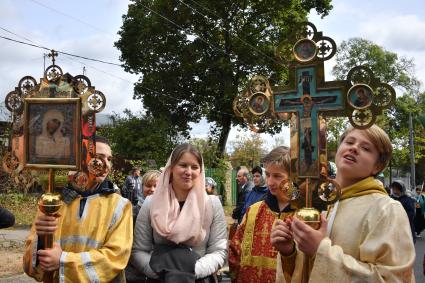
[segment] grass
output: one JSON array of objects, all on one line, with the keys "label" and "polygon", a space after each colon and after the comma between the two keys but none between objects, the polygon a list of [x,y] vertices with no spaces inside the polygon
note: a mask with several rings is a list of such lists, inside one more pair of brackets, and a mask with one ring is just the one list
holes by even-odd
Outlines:
[{"label": "grass", "polygon": [[32,194],[12,193],[7,194],[0,194],[0,206],[4,207],[13,213],[15,217],[15,226],[23,226],[27,227],[31,226],[35,216],[38,209],[37,203],[39,195]]}]

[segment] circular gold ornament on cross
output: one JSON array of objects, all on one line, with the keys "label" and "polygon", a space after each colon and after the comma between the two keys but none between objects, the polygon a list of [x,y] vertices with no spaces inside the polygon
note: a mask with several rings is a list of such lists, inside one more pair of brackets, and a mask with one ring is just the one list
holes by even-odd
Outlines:
[{"label": "circular gold ornament on cross", "polygon": [[63,75],[63,71],[62,70],[59,66],[55,65],[49,65],[51,66],[47,67],[44,73],[44,78],[48,79],[49,80],[54,80],[62,76]]},{"label": "circular gold ornament on cross", "polygon": [[31,76],[25,76],[19,81],[18,86],[18,87],[21,93],[24,97],[30,94],[30,92],[34,90],[37,84],[37,81]]},{"label": "circular gold ornament on cross", "polygon": [[74,89],[80,96],[84,94],[91,86],[91,82],[90,82],[89,78],[83,75],[78,75],[74,77]]},{"label": "circular gold ornament on cross", "polygon": [[106,98],[102,92],[96,90],[95,92],[88,96],[87,100],[88,106],[91,110],[97,113],[102,111],[106,105]]},{"label": "circular gold ornament on cross", "polygon": [[339,184],[334,180],[329,178],[327,178],[327,180],[319,185],[318,190],[318,194],[319,198],[327,204],[332,204],[339,200],[341,196],[341,188]]},{"label": "circular gold ornament on cross", "polygon": [[373,91],[368,85],[364,84],[356,84],[350,88],[347,94],[347,100],[351,107],[361,110],[370,107],[374,99],[374,95]]},{"label": "circular gold ornament on cross", "polygon": [[311,61],[316,58],[317,52],[317,48],[316,44],[313,40],[306,38],[304,38],[295,43],[293,47],[293,53],[296,60],[303,63]]},{"label": "circular gold ornament on cross", "polygon": [[8,93],[5,98],[5,105],[6,107],[9,111],[19,115],[23,112],[24,106],[24,101],[17,90]]},{"label": "circular gold ornament on cross", "polygon": [[300,192],[298,186],[293,182],[289,179],[282,181],[279,186],[279,190],[286,194],[287,198],[292,201],[298,199],[300,195]]},{"label": "circular gold ornament on cross", "polygon": [[18,170],[20,166],[20,163],[18,157],[12,152],[6,152],[2,160],[2,166],[4,171],[10,174]]},{"label": "circular gold ornament on cross", "polygon": [[82,191],[86,189],[88,184],[89,179],[87,174],[85,172],[79,171],[72,176],[72,183],[73,187],[80,191]]},{"label": "circular gold ornament on cross", "polygon": [[261,115],[265,113],[269,110],[270,106],[270,100],[267,95],[263,92],[255,92],[257,93],[253,93],[249,99],[249,110],[255,115]]},{"label": "circular gold ornament on cross", "polygon": [[88,166],[88,171],[93,175],[97,177],[102,176],[106,171],[107,166],[104,160],[102,159],[97,158],[93,158],[89,161]]},{"label": "circular gold ornament on cross", "polygon": [[349,120],[351,124],[354,127],[360,129],[366,129],[370,127],[374,124],[376,120],[376,116],[372,111],[371,109],[367,109],[361,110],[355,109],[354,111],[353,109],[351,116],[349,116]]}]

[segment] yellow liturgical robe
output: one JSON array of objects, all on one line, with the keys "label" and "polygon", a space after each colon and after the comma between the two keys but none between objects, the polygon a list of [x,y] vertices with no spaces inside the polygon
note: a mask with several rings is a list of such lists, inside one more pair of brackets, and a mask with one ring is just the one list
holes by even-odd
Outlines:
[{"label": "yellow liturgical robe", "polygon": [[[54,235],[54,241],[60,245],[63,251],[60,260],[60,269],[54,272],[54,282],[118,282],[122,271],[126,266],[130,256],[133,236],[132,217],[132,207],[128,200],[115,193],[105,195],[97,194],[87,197],[83,212],[80,217],[80,198],[75,199],[69,204],[63,204],[59,211],[58,228]],[[24,264],[24,271],[30,276],[39,281],[43,279],[43,272],[37,264],[36,257],[38,238],[34,224],[25,245]]]},{"label": "yellow liturgical robe", "polygon": [[[382,185],[373,178],[369,177],[349,187],[343,189],[343,193],[340,201],[330,209],[328,216],[328,237],[322,240],[312,261],[313,265],[311,270],[309,283],[339,282],[415,282],[413,268],[415,257],[415,251],[408,219],[405,211],[400,203],[392,199],[386,194]],[[301,282],[301,276],[303,268],[303,253],[298,250],[296,256],[286,257],[281,257],[278,263],[278,278],[282,278],[282,266],[295,266],[290,282]],[[278,283],[285,282],[281,279],[277,279]]]}]

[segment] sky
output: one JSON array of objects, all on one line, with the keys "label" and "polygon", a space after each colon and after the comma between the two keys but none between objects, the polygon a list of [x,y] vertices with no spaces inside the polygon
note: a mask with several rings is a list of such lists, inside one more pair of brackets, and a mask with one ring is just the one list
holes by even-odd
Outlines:
[{"label": "sky", "polygon": [[[86,1],[76,0],[72,1],[58,0],[0,0],[0,35],[33,44],[82,56],[119,64],[120,53],[112,44],[119,39],[117,34],[122,24],[122,15],[126,13],[129,0],[94,0]],[[327,17],[321,19],[313,10],[308,18],[324,35],[333,38],[338,45],[344,40],[354,37],[360,37],[373,41],[387,50],[409,58],[413,58],[416,65],[416,76],[421,82],[425,82],[425,9],[425,1],[421,0],[398,1],[394,0],[337,0],[332,3],[334,8]],[[56,62],[65,71],[73,75],[82,74],[85,66],[85,73],[95,87],[106,95],[107,103],[104,113],[120,113],[127,108],[135,112],[143,109],[140,100],[133,100],[133,85],[138,80],[138,76],[126,73],[121,67],[60,55]],[[15,88],[22,77],[27,75],[34,76],[37,80],[43,76],[44,54],[48,51],[8,41],[0,38],[0,97],[0,101],[4,101],[4,97]],[[207,137],[209,126],[204,120],[197,124],[192,124],[192,137]],[[289,129],[284,129],[280,135],[273,136],[261,134],[269,148],[275,144],[275,136],[288,143],[289,139]],[[228,151],[232,148],[232,142],[239,135],[245,136],[249,133],[233,128],[229,136]],[[326,80],[332,80],[331,71],[334,61],[325,62]],[[46,60],[46,66],[50,65],[50,61]]]}]

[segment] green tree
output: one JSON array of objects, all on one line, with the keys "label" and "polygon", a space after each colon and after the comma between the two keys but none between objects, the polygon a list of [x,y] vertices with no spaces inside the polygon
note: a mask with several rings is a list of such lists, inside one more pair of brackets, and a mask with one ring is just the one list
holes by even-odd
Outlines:
[{"label": "green tree", "polygon": [[417,92],[420,84],[414,75],[414,63],[413,59],[409,59],[404,57],[400,57],[395,53],[386,50],[382,47],[368,40],[360,38],[353,38],[342,42],[338,48],[336,55],[336,64],[331,73],[338,79],[345,79],[350,69],[356,66],[365,65],[371,69],[376,77],[380,78],[380,80],[400,89],[404,91]]},{"label": "green tree", "polygon": [[156,119],[140,113],[137,115],[126,109],[123,117],[116,113],[110,116],[112,124],[103,126],[99,129],[99,133],[105,136],[110,140],[112,149],[114,154],[126,159],[133,160],[155,160],[158,165],[165,164],[169,155],[177,143],[183,139],[178,133],[168,117],[163,117]]},{"label": "green tree", "polygon": [[388,126],[389,132],[394,148],[394,157],[391,163],[403,172],[410,172],[410,158],[409,135],[409,112],[413,118],[414,133],[415,159],[415,169],[416,183],[421,184],[425,179],[425,129],[421,124],[419,119],[420,115],[425,109],[425,93],[422,92],[417,95],[407,94],[397,98],[396,105],[392,110],[391,114],[393,118]]},{"label": "green tree", "polygon": [[189,142],[197,147],[201,153],[203,157],[204,163],[205,168],[216,168],[221,162],[222,164],[221,160],[218,160],[216,155],[215,154],[217,150],[217,143],[212,140],[213,139],[207,138],[194,138],[189,141]]},{"label": "green tree", "polygon": [[252,133],[251,135],[247,136],[237,136],[235,140],[232,143],[233,151],[230,155],[230,160],[233,167],[241,166],[245,166],[249,168],[259,165],[263,156],[267,153],[267,149],[265,148],[264,141],[259,134]]},{"label": "green tree", "polygon": [[[140,75],[140,80],[136,83],[134,97],[142,100],[148,115],[153,117],[168,116],[180,133],[187,136],[189,129],[188,122],[198,122],[203,117],[214,124],[210,135],[217,143],[216,155],[219,160],[224,156],[227,139],[232,125],[245,125],[243,120],[235,117],[232,108],[233,99],[246,85],[248,79],[254,74],[261,74],[273,78],[272,83],[277,83],[285,79],[286,69],[276,62],[274,55],[276,45],[291,34],[305,20],[309,11],[314,8],[324,17],[332,7],[329,0],[304,0],[284,1],[278,0],[258,1],[233,1],[181,0],[175,1],[165,0],[135,1],[129,5],[128,13],[123,16],[123,26],[119,32],[120,38],[115,44],[121,52],[121,60],[126,71]],[[280,124],[276,122],[272,132],[280,129]],[[287,48],[293,43],[287,42]]]},{"label": "green tree", "polygon": [[[397,54],[386,50],[382,47],[370,41],[359,38],[353,38],[342,42],[337,51],[336,56],[336,64],[332,71],[333,75],[338,79],[345,79],[350,69],[356,66],[365,65],[369,67],[373,72],[382,82],[386,82],[393,86],[397,92],[402,92],[402,95],[398,95],[394,106],[377,119],[377,124],[387,131],[392,141],[394,147],[392,165],[393,166],[403,171],[410,171],[408,115],[410,111],[415,118],[425,111],[424,94],[419,94],[419,89],[420,83],[414,75],[414,63],[413,59],[398,56]],[[346,119],[338,118],[331,118],[328,124],[328,140],[330,140],[328,148],[336,148],[336,141],[347,121]],[[420,165],[419,161],[424,159],[424,149],[425,130],[421,128],[418,120],[414,141],[416,148],[416,164]],[[417,166],[417,178],[423,178],[424,172],[420,172]]]}]

